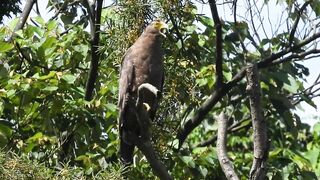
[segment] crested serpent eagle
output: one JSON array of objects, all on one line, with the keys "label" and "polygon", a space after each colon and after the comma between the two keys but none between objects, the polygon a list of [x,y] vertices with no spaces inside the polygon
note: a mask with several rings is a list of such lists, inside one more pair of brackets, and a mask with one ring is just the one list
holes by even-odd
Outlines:
[{"label": "crested serpent eagle", "polygon": [[[144,31],[136,41],[126,52],[122,60],[119,84],[119,95],[118,104],[120,112],[119,113],[120,154],[120,159],[123,164],[130,164],[133,160],[134,144],[128,137],[130,133],[135,133],[137,136],[142,131],[139,126],[136,114],[136,106],[135,108],[138,93],[137,92],[140,85],[144,83],[148,83],[156,87],[161,93],[163,86],[164,78],[163,55],[163,51],[161,47],[161,37],[165,36],[163,30],[167,29],[167,25],[163,22],[159,20],[156,20],[146,27]],[[158,103],[154,96],[146,94],[143,94],[145,103],[149,105],[150,109],[148,110],[149,118],[153,120],[157,109]]]}]

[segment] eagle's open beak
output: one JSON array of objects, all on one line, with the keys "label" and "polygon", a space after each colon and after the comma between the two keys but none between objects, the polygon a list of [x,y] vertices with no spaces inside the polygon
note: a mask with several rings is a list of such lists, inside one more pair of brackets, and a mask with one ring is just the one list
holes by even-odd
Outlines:
[{"label": "eagle's open beak", "polygon": [[159,29],[160,33],[160,34],[166,38],[166,34],[168,29],[169,28],[167,24],[163,22],[162,21]]}]

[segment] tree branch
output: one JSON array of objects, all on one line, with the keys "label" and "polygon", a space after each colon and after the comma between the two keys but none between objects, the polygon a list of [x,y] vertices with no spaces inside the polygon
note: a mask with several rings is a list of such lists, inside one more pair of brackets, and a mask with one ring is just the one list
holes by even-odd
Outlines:
[{"label": "tree branch", "polygon": [[298,12],[297,15],[297,17],[294,23],[291,31],[289,37],[289,46],[291,46],[292,42],[293,42],[295,33],[297,29],[299,22],[303,12],[306,8],[311,2],[311,0],[307,1],[302,5],[302,6]]},{"label": "tree branch", "polygon": [[65,0],[61,6],[60,6],[58,10],[56,10],[55,14],[49,19],[52,20],[56,19],[61,12],[65,10],[68,6],[72,6],[82,2],[82,0],[77,0],[72,2],[66,1]]},{"label": "tree branch", "polygon": [[314,82],[311,86],[303,90],[302,92],[296,93],[290,96],[287,97],[292,100],[292,104],[295,105],[299,104],[300,102],[305,101],[305,96],[311,98],[309,99],[316,97],[320,95],[315,93],[319,93],[320,89],[319,84],[320,86],[320,73]]},{"label": "tree branch", "polygon": [[239,178],[235,171],[231,162],[227,154],[227,150],[226,146],[227,140],[227,133],[228,119],[223,112],[219,115],[218,119],[218,123],[217,142],[217,146],[216,144],[217,150],[217,154],[220,165],[225,175],[228,180],[239,180]]},{"label": "tree branch", "polygon": [[27,0],[26,4],[21,14],[18,24],[15,26],[14,31],[15,32],[21,29],[22,29],[25,24],[30,13],[33,6],[36,1],[37,0]]},{"label": "tree branch", "polygon": [[250,179],[256,179],[258,180],[266,178],[266,162],[268,154],[268,147],[267,131],[266,122],[263,115],[261,108],[261,92],[258,69],[256,63],[248,67],[246,72],[247,84],[246,89],[249,95],[250,106],[252,121],[253,130],[254,158],[252,167],[250,171]]},{"label": "tree branch", "polygon": [[302,59],[309,55],[314,54],[318,54],[320,53],[320,49],[312,49],[312,50],[301,53],[293,54],[288,56],[284,58],[278,59],[273,61],[270,65],[275,65],[280,64],[286,62],[292,61],[294,59]]},{"label": "tree branch", "polygon": [[255,25],[253,16],[252,9],[253,6],[251,4],[251,0],[248,0],[248,3],[250,7],[249,8],[250,18],[251,16],[250,20],[251,18],[251,23],[253,28],[254,34],[257,38],[260,43],[261,41],[261,40],[256,28]]},{"label": "tree branch", "polygon": [[92,98],[94,88],[96,79],[97,79],[98,73],[99,60],[100,56],[98,50],[99,43],[100,29],[101,17],[101,13],[103,2],[103,0],[97,0],[97,6],[95,12],[94,9],[95,5],[93,4],[89,4],[91,3],[87,0],[88,6],[88,10],[90,19],[91,27],[91,61],[89,73],[86,86],[85,99],[85,100],[90,101]]},{"label": "tree branch", "polygon": [[[246,121],[248,121],[248,119],[244,119],[232,125],[227,129],[227,133],[230,133],[238,131],[238,130],[246,128],[251,126],[251,122],[250,124],[242,125],[241,124]],[[203,147],[211,145],[217,140],[217,134],[214,134],[213,136],[208,139],[203,141],[198,144],[195,145],[195,147]]]},{"label": "tree branch", "polygon": [[305,39],[296,45],[291,47],[289,47],[277,53],[273,54],[272,54],[268,57],[258,62],[258,68],[265,68],[265,66],[267,66],[275,60],[287,54],[295,51],[300,49],[304,46],[308,44],[316,39],[320,38],[320,32],[314,34],[310,37]]},{"label": "tree branch", "polygon": [[151,92],[156,99],[159,99],[161,95],[159,90],[155,87],[150,84],[146,83],[141,85],[140,85],[138,89],[138,98],[136,103],[137,111],[137,118],[141,131],[139,136],[133,132],[130,133],[130,137],[138,148],[144,154],[151,166],[154,172],[160,179],[164,180],[168,180],[172,179],[167,170],[160,160],[158,160],[155,152],[152,146],[150,139],[151,139],[150,132],[150,121],[148,113],[149,108],[150,110],[150,105],[144,103],[144,95],[147,93]]},{"label": "tree branch", "polygon": [[[215,105],[218,102],[235,86],[236,86],[239,81],[243,79],[246,73],[246,67],[242,69],[233,77],[233,79],[221,87],[214,90],[209,98],[195,111],[195,115],[186,121],[186,123],[182,126],[178,132],[177,137],[179,141],[179,146],[177,147],[181,148],[182,145],[187,137],[192,131],[194,129],[202,122],[205,117]],[[263,59],[257,63],[258,69],[266,68],[269,67],[272,62],[290,53],[300,49],[304,46],[317,39],[320,38],[320,32],[318,32],[307,38],[303,40],[299,43],[294,46],[285,49],[269,56]]]},{"label": "tree branch", "polygon": [[173,16],[171,12],[172,11],[168,11],[169,18],[173,26],[174,31],[175,30],[177,36],[178,42],[180,39],[181,45],[181,47],[183,51],[185,51],[185,47],[183,37],[179,30],[178,25]]},{"label": "tree branch", "polygon": [[220,88],[223,84],[223,78],[222,61],[222,57],[223,59],[222,52],[222,41],[223,43],[222,34],[222,26],[218,12],[216,5],[216,1],[214,0],[209,0],[209,3],[213,20],[215,24],[216,34],[216,63],[215,61],[216,69],[216,88]]},{"label": "tree branch", "polygon": [[237,83],[238,82],[245,76],[245,68],[243,68],[238,74],[234,76],[232,80],[227,83],[220,88],[214,90],[211,95],[197,110],[192,118],[188,120],[178,132],[177,137],[179,141],[179,145],[178,148],[180,149],[182,145],[187,137],[192,131],[192,130],[198,126],[209,112],[213,106],[223,98]]}]

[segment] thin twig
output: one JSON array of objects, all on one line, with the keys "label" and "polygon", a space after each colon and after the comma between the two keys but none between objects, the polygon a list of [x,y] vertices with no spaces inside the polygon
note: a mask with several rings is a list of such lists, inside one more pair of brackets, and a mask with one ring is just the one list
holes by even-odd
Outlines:
[{"label": "thin twig", "polygon": [[289,46],[291,46],[293,42],[295,33],[297,29],[300,19],[303,13],[303,12],[306,8],[311,2],[310,0],[308,1],[306,1],[302,6],[298,12],[297,14],[296,12],[297,16],[296,19],[291,30],[289,37]]},{"label": "thin twig", "polygon": [[252,27],[254,32],[254,34],[257,38],[260,43],[261,41],[261,40],[257,31],[256,27],[255,26],[253,14],[252,9],[251,0],[248,0],[249,6],[249,11],[250,15],[251,19],[250,17]]}]

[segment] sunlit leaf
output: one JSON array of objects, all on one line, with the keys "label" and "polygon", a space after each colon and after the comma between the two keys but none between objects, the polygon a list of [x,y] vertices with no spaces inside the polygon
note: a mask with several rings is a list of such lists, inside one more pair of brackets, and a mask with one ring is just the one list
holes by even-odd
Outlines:
[{"label": "sunlit leaf", "polygon": [[12,49],[14,46],[13,44],[1,41],[0,42],[0,53],[3,53],[8,51]]},{"label": "sunlit leaf", "polygon": [[66,74],[62,76],[63,81],[64,80],[69,84],[73,84],[75,82],[76,78],[74,75],[68,74]]},{"label": "sunlit leaf", "polygon": [[41,90],[45,91],[49,91],[50,92],[55,91],[59,88],[55,86],[48,86],[43,89]]}]

